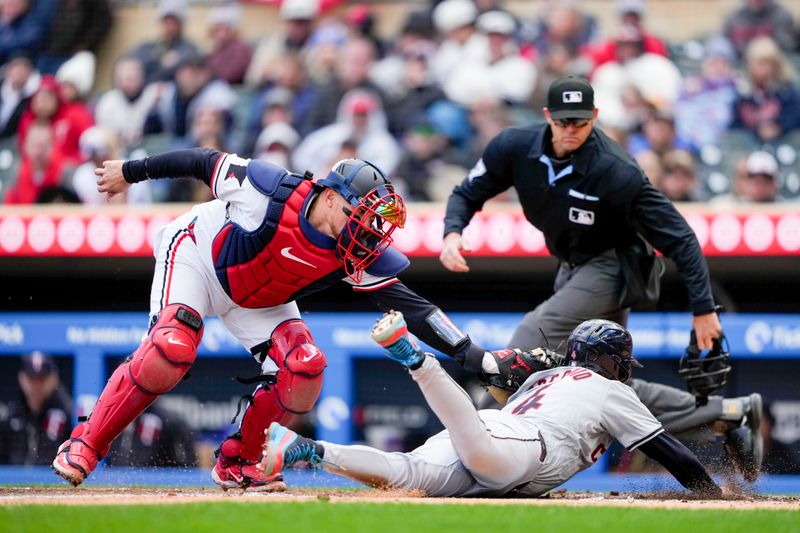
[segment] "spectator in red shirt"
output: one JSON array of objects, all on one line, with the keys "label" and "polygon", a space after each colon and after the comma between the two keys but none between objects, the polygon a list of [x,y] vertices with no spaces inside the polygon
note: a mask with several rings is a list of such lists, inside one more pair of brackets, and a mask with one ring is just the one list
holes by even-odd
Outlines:
[{"label": "spectator in red shirt", "polygon": [[[641,49],[641,53],[651,53],[668,57],[668,50],[663,40],[647,32],[643,24],[644,12],[644,0],[618,0],[617,5],[620,26],[623,28],[634,28],[638,31]],[[595,68],[610,61],[625,62],[619,57],[621,40],[617,37],[621,34],[619,30],[613,38],[603,41],[589,49],[588,54],[594,62]],[[630,29],[626,33],[631,33]]]},{"label": "spectator in red shirt", "polygon": [[64,104],[61,97],[60,86],[53,76],[47,75],[42,77],[41,85],[31,99],[30,105],[21,118],[19,130],[19,146],[23,150],[28,133],[34,123],[41,123],[51,126],[54,138],[54,146],[64,158],[65,162],[78,164],[81,160],[79,142],[80,136],[84,131],[93,125],[93,119],[84,105]]},{"label": "spectator in red shirt", "polygon": [[6,192],[5,203],[10,204],[31,204],[36,202],[42,192],[60,186],[65,168],[65,162],[54,142],[54,137],[49,124],[36,123],[30,127],[23,146],[23,158],[15,185]]}]

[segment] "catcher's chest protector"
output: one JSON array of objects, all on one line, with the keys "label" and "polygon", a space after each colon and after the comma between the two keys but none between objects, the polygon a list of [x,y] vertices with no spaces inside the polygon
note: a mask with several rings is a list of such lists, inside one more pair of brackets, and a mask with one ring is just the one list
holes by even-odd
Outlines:
[{"label": "catcher's chest protector", "polygon": [[272,195],[263,221],[259,227],[252,231],[247,231],[234,222],[228,222],[214,239],[212,253],[217,276],[223,288],[235,303],[245,308],[260,308],[276,306],[293,300],[299,292],[308,293],[310,286],[314,285],[321,289],[340,280],[340,276],[332,279],[331,274],[342,268],[342,262],[336,257],[334,249],[323,248],[312,243],[305,235],[300,226],[301,211],[305,200],[312,191],[313,183],[299,176],[289,174],[283,178]]}]

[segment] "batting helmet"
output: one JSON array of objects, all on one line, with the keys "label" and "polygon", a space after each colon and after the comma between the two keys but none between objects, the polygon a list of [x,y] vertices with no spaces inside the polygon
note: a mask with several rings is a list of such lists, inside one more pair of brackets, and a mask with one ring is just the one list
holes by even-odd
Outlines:
[{"label": "batting helmet", "polygon": [[326,177],[318,180],[316,184],[321,187],[328,187],[339,193],[353,207],[345,211],[348,215],[348,220],[340,232],[337,242],[337,253],[344,263],[346,274],[356,282],[360,282],[365,269],[379,257],[388,247],[392,241],[391,235],[396,228],[404,226],[406,218],[406,209],[401,196],[397,194],[386,175],[372,163],[358,159],[345,159],[336,163]]},{"label": "batting helmet", "polygon": [[609,379],[626,382],[631,376],[633,366],[643,366],[632,356],[632,338],[629,332],[621,325],[608,320],[594,319],[583,322],[575,328],[568,339],[566,349],[565,364],[569,366],[579,366],[587,368]]}]

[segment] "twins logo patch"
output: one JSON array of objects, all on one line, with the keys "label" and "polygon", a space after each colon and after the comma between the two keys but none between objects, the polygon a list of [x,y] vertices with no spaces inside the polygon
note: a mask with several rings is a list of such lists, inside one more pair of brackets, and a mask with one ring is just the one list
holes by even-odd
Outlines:
[{"label": "twins logo patch", "polygon": [[564,103],[571,103],[573,104],[578,103],[582,103],[583,99],[582,91],[565,91],[562,95],[562,99]]},{"label": "twins logo patch", "polygon": [[571,207],[569,211],[569,220],[575,223],[585,225],[593,225],[595,220],[595,213],[592,211],[584,210],[573,207]]},{"label": "twins logo patch", "polygon": [[244,180],[247,174],[247,170],[246,166],[231,164],[229,167],[227,177],[226,175],[225,180],[234,179],[238,182],[240,187],[241,187]]}]

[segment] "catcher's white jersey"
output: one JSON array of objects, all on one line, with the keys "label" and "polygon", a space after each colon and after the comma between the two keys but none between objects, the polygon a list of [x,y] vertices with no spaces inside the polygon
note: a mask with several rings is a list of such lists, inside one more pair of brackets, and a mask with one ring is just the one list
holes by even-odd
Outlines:
[{"label": "catcher's white jersey", "polygon": [[541,431],[546,447],[546,457],[535,478],[519,490],[526,493],[539,494],[563,483],[578,472],[591,466],[607,450],[614,438],[631,451],[664,431],[663,427],[639,400],[632,388],[618,381],[609,380],[585,368],[577,367],[560,367],[533,374],[509,400],[502,412],[512,415],[531,427],[533,432]]},{"label": "catcher's white jersey", "polygon": [[[285,174],[284,169],[261,162],[255,164],[232,154],[221,154],[209,182],[215,199],[196,206],[164,227],[157,233],[154,247],[156,267],[151,288],[150,308],[151,316],[156,316],[167,304],[180,303],[191,307],[202,316],[218,315],[233,335],[248,349],[263,342],[278,324],[286,320],[301,318],[296,303],[291,301],[255,308],[246,308],[235,302],[222,286],[217,275],[213,251],[216,239],[228,221],[247,232],[264,226],[266,214],[279,179]],[[276,261],[286,271],[295,273],[303,269],[322,279],[327,272],[320,255],[304,246],[305,242],[317,244],[319,249],[334,250],[335,240],[312,227],[303,213],[299,225],[303,229],[304,241],[293,240],[281,249]],[[347,278],[342,268],[341,277],[356,290],[371,290],[396,281],[394,264],[404,267],[408,260],[399,252],[391,248],[381,264],[397,259],[384,276],[367,272],[358,284]],[[298,277],[299,281],[287,291],[301,298],[305,291],[318,290],[339,281],[332,277],[321,282],[310,283],[314,276]],[[275,371],[268,359],[264,372]]]},{"label": "catcher's white jersey", "polygon": [[[155,296],[157,306],[153,311],[158,312],[168,299],[179,301],[166,292],[180,289],[162,280],[169,278],[175,280],[176,276],[170,276],[170,265],[181,262],[188,263],[208,280],[213,289],[210,306],[206,304],[206,294],[200,294],[190,302],[183,299],[182,303],[193,306],[201,314],[219,314],[224,307],[230,307],[234,304],[221,290],[216,279],[214,260],[212,251],[215,239],[224,225],[230,221],[247,231],[255,230],[262,225],[271,199],[265,188],[275,187],[278,179],[285,171],[277,166],[261,162],[257,167],[258,175],[250,175],[254,170],[250,164],[251,160],[241,158],[234,154],[221,154],[210,180],[210,186],[215,200],[196,205],[191,210],[160,230],[156,235],[154,250],[158,265],[167,271],[163,274],[157,271],[153,289],[161,292]],[[295,246],[283,248],[284,257],[280,258],[288,270],[305,267],[316,268],[318,259],[310,255],[308,251]],[[392,281],[394,276],[381,276],[367,272],[360,283],[356,283],[346,276],[343,270],[341,279],[358,289],[373,288]],[[310,240],[323,240],[333,246],[334,241],[316,230],[309,224],[301,224]],[[195,247],[189,254],[181,248]]]}]

